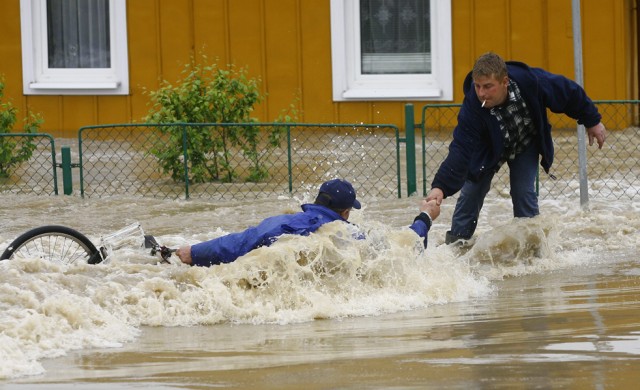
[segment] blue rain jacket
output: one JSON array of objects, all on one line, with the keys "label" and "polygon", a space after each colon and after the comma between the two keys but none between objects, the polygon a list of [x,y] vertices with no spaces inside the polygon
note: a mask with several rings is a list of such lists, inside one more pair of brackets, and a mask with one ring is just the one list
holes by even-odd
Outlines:
[{"label": "blue rain jacket", "polygon": [[[210,266],[216,264],[229,263],[257,248],[270,245],[282,235],[291,234],[306,236],[316,231],[324,224],[335,221],[343,221],[347,223],[339,214],[323,206],[311,204],[301,205],[303,211],[293,214],[280,215],[267,218],[258,225],[247,229],[243,232],[233,233],[204,242],[193,245],[191,249],[192,265],[201,266]],[[410,226],[420,237],[424,237],[424,244],[426,249],[428,228],[423,221],[417,220]]]},{"label": "blue rain jacket", "polygon": [[[471,73],[466,78],[463,87],[465,96],[458,117],[458,123],[453,133],[453,140],[450,145],[448,155],[439,168],[432,183],[432,188],[440,188],[446,197],[453,195],[461,189],[466,179],[476,181],[485,174],[496,170],[504,149],[504,138],[498,122],[488,109],[483,109],[476,94]],[[540,163],[547,174],[553,162],[554,152],[550,126],[547,115],[547,108],[555,113],[563,113],[576,120],[587,128],[597,125],[601,120],[601,116],[593,103],[580,85],[563,76],[550,73],[540,68],[534,68],[519,62],[507,62],[508,76],[518,84],[522,95],[528,106],[537,130],[537,140],[542,158]]]}]

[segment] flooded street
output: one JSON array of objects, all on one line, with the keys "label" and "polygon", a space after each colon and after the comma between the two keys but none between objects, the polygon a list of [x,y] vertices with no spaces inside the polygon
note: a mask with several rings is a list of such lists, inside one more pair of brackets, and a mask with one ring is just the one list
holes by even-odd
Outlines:
[{"label": "flooded street", "polygon": [[[577,200],[541,200],[541,216],[530,220],[512,220],[510,200],[491,192],[481,216],[475,247],[466,252],[443,245],[455,202],[448,200],[432,230],[428,249],[421,253],[414,234],[406,228],[416,215],[419,197],[399,199],[362,199],[363,209],[352,214],[351,221],[366,232],[367,240],[353,240],[342,226],[330,226],[309,237],[291,237],[250,253],[232,264],[207,268],[157,264],[157,260],[137,246],[119,249],[107,264],[70,266],[44,263],[38,259],[0,262],[0,357],[0,387],[8,389],[100,389],[152,387],[169,389],[238,388],[292,389],[363,388],[527,388],[635,388],[640,380],[640,270],[637,248],[640,240],[640,202],[592,200],[588,209],[580,209]],[[198,242],[250,226],[273,214],[298,211],[300,203],[311,202],[315,193],[295,198],[280,196],[271,200],[233,202],[179,201],[117,197],[85,200],[77,197],[37,197],[2,195],[0,244],[3,249],[24,230],[47,224],[62,224],[79,230],[97,244],[102,236],[137,221],[167,247]]]}]

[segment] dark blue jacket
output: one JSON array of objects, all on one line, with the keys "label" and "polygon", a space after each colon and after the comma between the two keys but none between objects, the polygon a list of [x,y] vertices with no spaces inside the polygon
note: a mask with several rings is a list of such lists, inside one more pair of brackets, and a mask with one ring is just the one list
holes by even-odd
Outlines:
[{"label": "dark blue jacket", "polygon": [[[277,240],[280,235],[291,234],[306,236],[318,230],[322,225],[334,221],[346,221],[337,213],[323,206],[311,204],[306,204],[301,206],[303,211],[293,214],[286,214],[267,218],[255,227],[251,227],[242,232],[225,235],[212,240],[193,245],[191,249],[192,265],[203,266],[210,266],[216,264],[233,262],[239,257],[259,247],[268,246]],[[416,232],[420,237],[424,237],[424,244],[426,249],[428,229],[425,222],[417,220],[409,227]]]},{"label": "dark blue jacket", "polygon": [[[466,179],[477,180],[485,174],[496,170],[504,150],[504,139],[497,120],[488,109],[483,109],[475,91],[471,73],[466,78],[463,87],[465,96],[458,117],[458,123],[453,133],[453,140],[450,145],[448,156],[441,165],[432,182],[432,188],[441,188],[445,197],[453,195],[460,190]],[[508,74],[509,78],[517,83],[533,117],[533,122],[538,130],[537,137],[543,170],[548,173],[554,159],[554,150],[546,108],[555,113],[563,113],[576,120],[587,128],[597,125],[601,120],[601,116],[593,103],[580,85],[563,76],[550,73],[540,68],[533,68],[519,62],[507,62]]]}]

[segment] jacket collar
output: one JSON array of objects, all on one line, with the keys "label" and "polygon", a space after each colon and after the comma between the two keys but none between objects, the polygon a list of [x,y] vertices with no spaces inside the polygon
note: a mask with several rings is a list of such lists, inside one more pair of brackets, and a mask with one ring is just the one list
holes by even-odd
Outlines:
[{"label": "jacket collar", "polygon": [[307,212],[307,211],[316,213],[321,214],[333,220],[341,220],[346,221],[341,215],[334,211],[324,206],[313,204],[303,204],[301,207],[303,211]]}]

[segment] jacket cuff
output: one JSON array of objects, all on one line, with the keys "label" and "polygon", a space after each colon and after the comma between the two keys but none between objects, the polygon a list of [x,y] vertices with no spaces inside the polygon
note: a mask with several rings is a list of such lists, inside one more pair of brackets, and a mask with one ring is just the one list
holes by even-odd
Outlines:
[{"label": "jacket cuff", "polygon": [[426,213],[425,212],[421,212],[419,215],[414,218],[414,222],[415,222],[419,220],[425,223],[428,231],[431,228],[432,224],[432,220],[430,216]]}]

